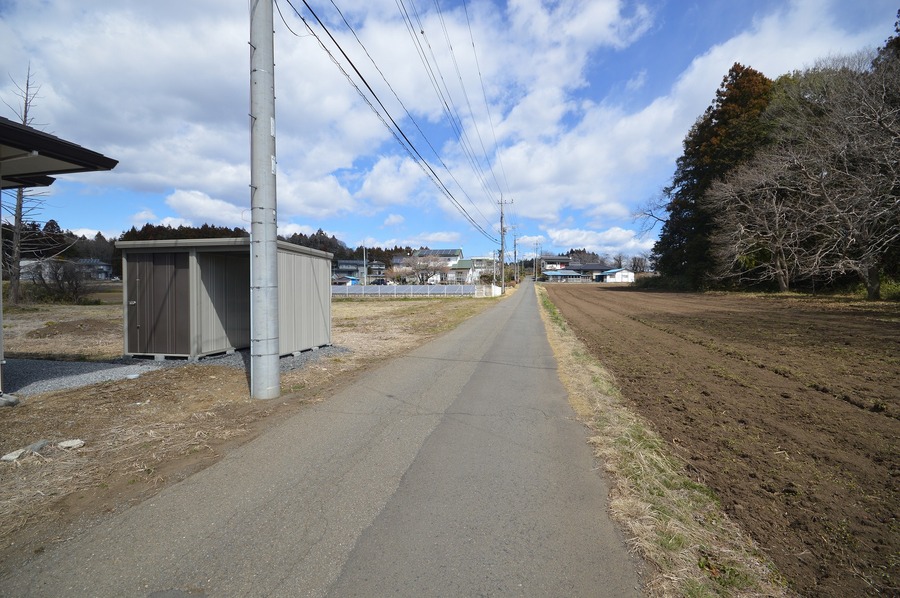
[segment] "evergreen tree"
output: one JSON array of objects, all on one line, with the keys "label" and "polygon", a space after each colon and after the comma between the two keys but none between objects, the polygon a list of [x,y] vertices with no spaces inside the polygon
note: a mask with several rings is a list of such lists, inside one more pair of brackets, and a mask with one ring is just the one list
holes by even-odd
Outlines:
[{"label": "evergreen tree", "polygon": [[677,167],[671,184],[663,191],[669,202],[665,206],[668,216],[654,249],[652,259],[660,273],[666,276],[683,278],[693,287],[703,287],[714,268],[710,239],[713,229],[713,215],[703,206],[703,196],[714,181],[721,178],[736,166],[752,157],[755,152],[767,142],[768,134],[759,117],[769,103],[773,82],[757,71],[736,63],[723,80],[713,103],[693,126],[684,141],[684,153],[677,161]]}]

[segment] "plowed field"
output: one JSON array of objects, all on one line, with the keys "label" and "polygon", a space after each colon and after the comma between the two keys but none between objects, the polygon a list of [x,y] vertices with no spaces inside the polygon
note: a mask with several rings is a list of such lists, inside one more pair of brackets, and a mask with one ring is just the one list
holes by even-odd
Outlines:
[{"label": "plowed field", "polygon": [[550,297],[575,332],[616,379],[626,401],[652,424],[684,462],[689,472],[716,492],[725,510],[751,534],[798,593],[805,596],[900,595],[900,534],[898,488],[900,481],[900,305],[797,297],[654,293],[592,285],[557,284],[547,286]]}]

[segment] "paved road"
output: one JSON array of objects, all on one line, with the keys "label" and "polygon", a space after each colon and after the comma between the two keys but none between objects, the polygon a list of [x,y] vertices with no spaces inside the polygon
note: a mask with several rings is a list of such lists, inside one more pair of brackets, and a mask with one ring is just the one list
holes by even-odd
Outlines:
[{"label": "paved road", "polygon": [[530,283],[509,298],[437,340],[369,374],[339,394],[290,418],[213,466],[36,557],[13,577],[0,580],[0,595],[9,596],[569,596],[639,596],[635,565],[606,515],[607,491],[585,442],[586,433],[567,404]]}]

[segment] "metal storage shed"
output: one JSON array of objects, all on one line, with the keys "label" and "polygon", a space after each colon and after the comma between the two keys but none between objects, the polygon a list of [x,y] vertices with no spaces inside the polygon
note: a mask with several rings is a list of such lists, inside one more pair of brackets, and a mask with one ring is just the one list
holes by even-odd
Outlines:
[{"label": "metal storage shed", "polygon": [[[250,347],[250,238],[210,239],[135,241],[120,241],[115,245],[122,250],[125,356],[179,357],[195,358]],[[279,354],[284,355],[331,344],[331,254],[284,242],[278,242],[279,334]]]}]

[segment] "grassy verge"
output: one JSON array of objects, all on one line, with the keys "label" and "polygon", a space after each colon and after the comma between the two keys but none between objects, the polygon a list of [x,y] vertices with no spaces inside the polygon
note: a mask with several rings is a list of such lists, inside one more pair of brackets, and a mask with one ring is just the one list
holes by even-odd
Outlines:
[{"label": "grassy verge", "polygon": [[626,408],[614,378],[586,349],[572,332],[541,286],[536,286],[548,337],[559,364],[560,377],[567,389],[571,403],[579,417],[592,431],[591,443],[597,456],[604,464],[612,486],[610,509],[613,518],[625,529],[632,547],[650,566],[645,590],[649,596],[713,597],[718,596],[788,596],[784,583],[751,540],[725,515],[712,491],[691,479],[682,463],[670,453],[662,439],[637,415]]}]

